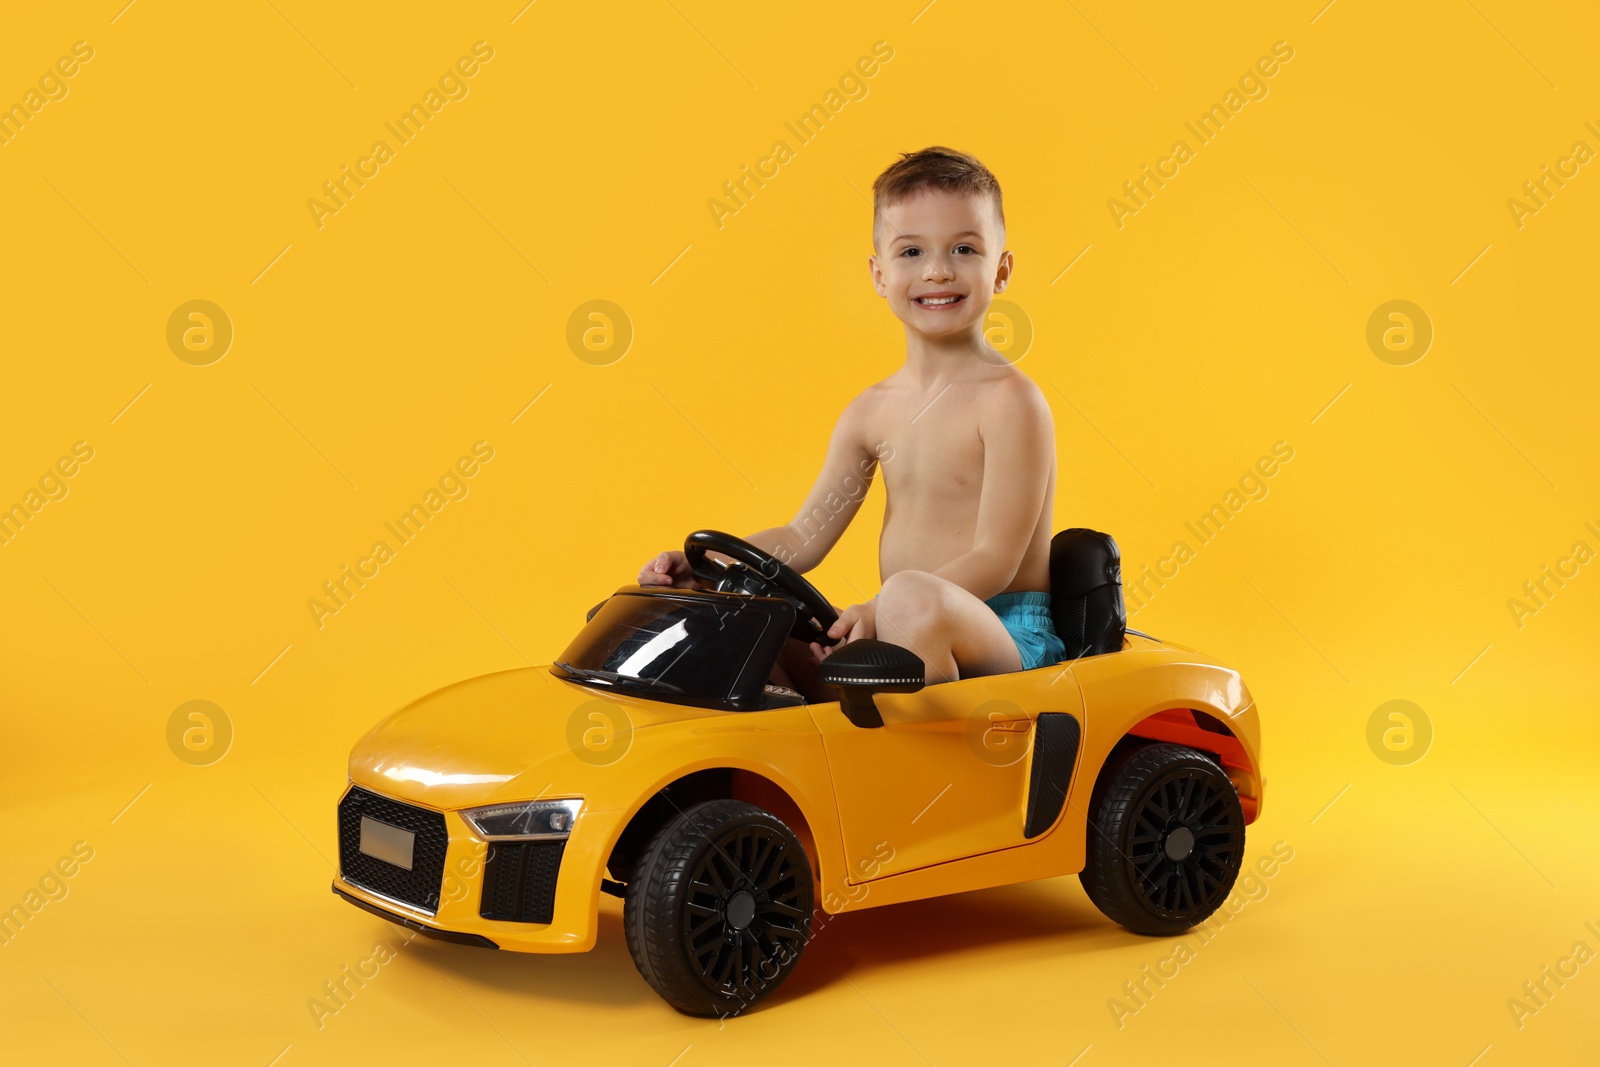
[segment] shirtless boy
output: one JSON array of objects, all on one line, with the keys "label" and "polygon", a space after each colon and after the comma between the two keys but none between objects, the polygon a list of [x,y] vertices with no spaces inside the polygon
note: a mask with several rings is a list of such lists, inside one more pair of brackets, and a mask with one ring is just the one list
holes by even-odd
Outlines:
[{"label": "shirtless boy", "polygon": [[[887,499],[879,551],[882,588],[876,597],[841,610],[829,636],[849,641],[874,637],[906,647],[922,657],[930,683],[1050,666],[1065,656],[1051,619],[1048,563],[1055,473],[1053,417],[1039,387],[987,343],[982,330],[993,296],[1004,291],[1012,271],[998,181],[976,158],[943,147],[904,154],[874,182],[873,286],[906,329],[905,365],[851,400],[834,428],[820,475],[792,522],[744,538],[803,573],[820,563],[853,519],[865,494],[859,474],[870,480],[881,456]],[[834,649],[790,637],[774,678],[816,701],[833,698],[815,682],[815,668]],[[639,585],[697,585],[682,551],[667,551],[644,566]],[[830,497],[847,502],[837,514],[824,504]]]}]

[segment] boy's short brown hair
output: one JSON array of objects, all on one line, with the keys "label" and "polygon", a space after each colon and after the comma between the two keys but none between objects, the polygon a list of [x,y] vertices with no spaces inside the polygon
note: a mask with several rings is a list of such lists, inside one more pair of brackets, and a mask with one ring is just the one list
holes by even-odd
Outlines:
[{"label": "boy's short brown hair", "polygon": [[990,197],[1002,231],[1005,227],[1000,186],[994,174],[972,155],[942,146],[931,146],[915,152],[902,153],[901,159],[889,166],[874,182],[874,211],[873,228],[874,248],[881,247],[880,234],[883,210],[928,189],[938,189],[964,195]]}]

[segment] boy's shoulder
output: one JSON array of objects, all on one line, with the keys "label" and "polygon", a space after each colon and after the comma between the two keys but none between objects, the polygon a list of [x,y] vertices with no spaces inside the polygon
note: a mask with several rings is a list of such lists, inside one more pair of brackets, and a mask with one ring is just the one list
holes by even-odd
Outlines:
[{"label": "boy's shoulder", "polygon": [[1008,363],[998,377],[990,395],[1009,405],[1020,405],[1035,409],[1048,409],[1048,403],[1042,388],[1031,376]]},{"label": "boy's shoulder", "polygon": [[[1029,375],[1008,362],[953,382],[946,389],[958,387],[969,397],[976,400],[980,413],[996,410],[1010,410],[1017,406],[1032,408],[1048,407],[1043,390]],[[905,366],[890,375],[867,386],[847,405],[846,414],[861,417],[902,402],[926,402],[910,380]]]}]

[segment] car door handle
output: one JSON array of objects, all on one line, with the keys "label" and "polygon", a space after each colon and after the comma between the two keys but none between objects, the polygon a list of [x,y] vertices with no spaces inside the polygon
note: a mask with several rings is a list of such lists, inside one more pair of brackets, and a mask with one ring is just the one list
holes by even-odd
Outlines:
[{"label": "car door handle", "polygon": [[987,730],[1014,733],[1026,733],[1030,727],[1032,720],[1025,718],[1019,719],[992,719],[988,720]]},{"label": "car door handle", "polygon": [[1028,718],[1008,717],[1004,715],[972,719],[968,728],[968,740],[976,754],[986,762],[997,767],[1009,766],[1017,762],[1029,744],[1029,736],[1032,720]]}]

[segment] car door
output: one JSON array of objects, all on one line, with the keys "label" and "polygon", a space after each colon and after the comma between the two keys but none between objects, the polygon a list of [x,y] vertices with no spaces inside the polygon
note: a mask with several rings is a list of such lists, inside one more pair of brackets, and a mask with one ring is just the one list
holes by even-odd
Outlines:
[{"label": "car door", "polygon": [[974,678],[930,686],[914,694],[880,694],[874,698],[885,725],[875,728],[856,727],[835,703],[814,706],[813,715],[823,739],[839,811],[850,882],[858,883],[1021,844],[1024,840],[1024,820],[1034,722],[1026,707],[1038,682],[1021,674]]}]

